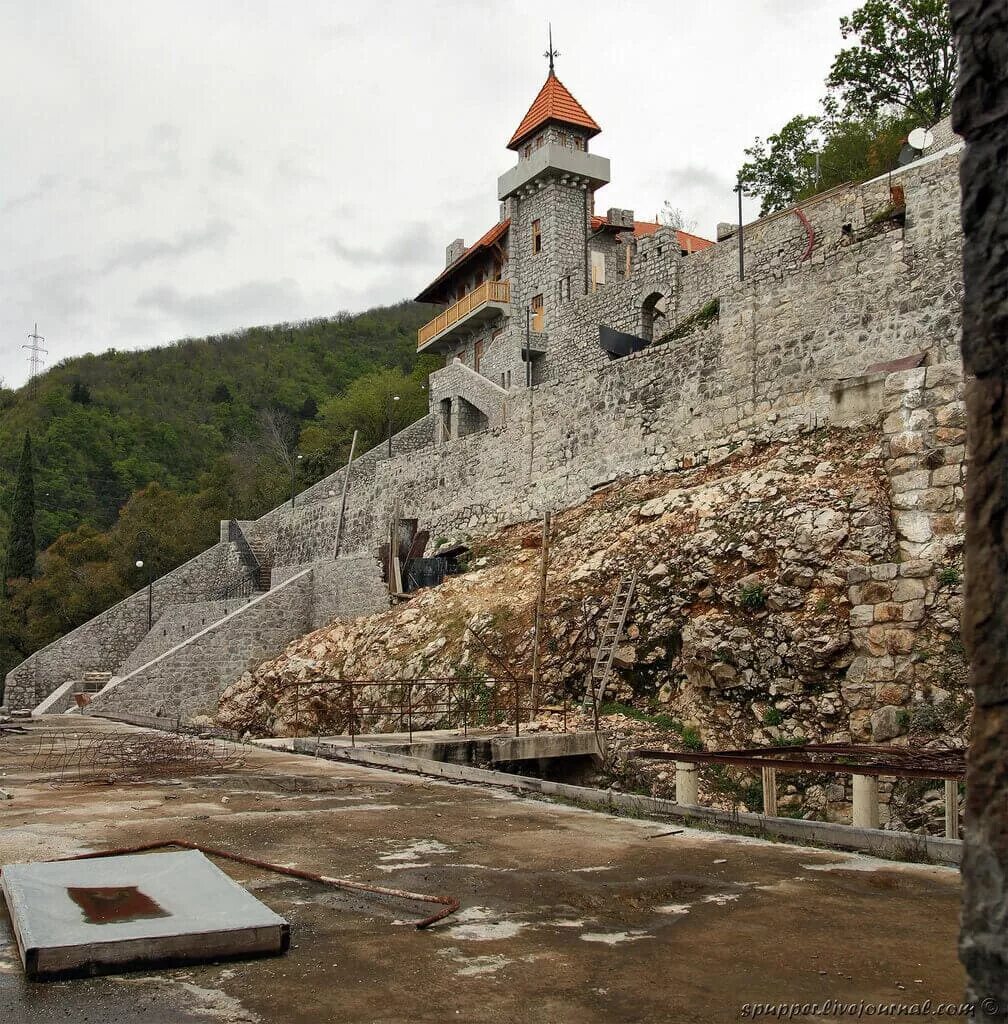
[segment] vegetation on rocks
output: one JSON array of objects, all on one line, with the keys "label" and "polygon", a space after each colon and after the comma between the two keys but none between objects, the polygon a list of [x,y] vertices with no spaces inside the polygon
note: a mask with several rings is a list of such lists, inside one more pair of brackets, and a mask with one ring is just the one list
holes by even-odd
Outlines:
[{"label": "vegetation on rocks", "polygon": [[[872,729],[896,729],[885,738],[905,743],[908,731],[951,719],[950,696],[967,708],[961,649],[947,608],[935,606],[906,638],[932,636],[933,653],[926,663],[911,662],[899,684],[849,682],[848,669],[860,666],[876,636],[853,636],[848,573],[899,558],[878,433],[829,429],[760,445],[748,444],[723,460],[665,475],[626,480],[555,516],[541,664],[544,705],[574,709],[584,696],[601,624],[622,574],[635,569],[640,578],[599,720],[615,752],[615,775],[631,773],[620,785],[670,796],[673,774],[666,765],[628,765],[621,753],[643,741],[673,750],[873,739]],[[223,693],[218,712],[221,726],[260,735],[323,732],[332,726],[333,679],[481,677],[509,694],[512,681],[467,628],[472,626],[520,679],[531,673],[534,605],[538,586],[538,524],[525,524],[474,540],[469,571],[377,615],[334,624],[291,643],[284,654],[248,673]],[[822,785],[807,799],[803,791],[782,794],[795,813],[827,814],[826,790]],[[540,716],[541,728],[560,728],[560,712]],[[574,721],[590,729],[590,714]],[[958,734],[950,723],[942,739]]]},{"label": "vegetation on rocks", "polygon": [[[254,518],[290,497],[290,473],[284,455],[296,449],[306,457],[297,463],[299,488],[328,473],[345,460],[354,428],[359,430],[358,453],[379,443],[387,429],[387,394],[399,394],[392,428],[397,430],[427,413],[424,385],[431,365],[416,356],[416,330],[430,315],[426,306],[404,303],[363,313],[264,327],[132,352],[115,351],[63,360],[37,379],[37,399],[27,387],[15,392],[0,386],[0,548],[15,559],[8,567],[6,596],[0,603],[0,677],[26,656],[143,585],[133,564],[139,557],[157,574],[168,571],[214,543],[220,518]],[[34,468],[35,511],[27,511],[29,487],[17,477]],[[30,431],[32,459],[20,456]]]}]

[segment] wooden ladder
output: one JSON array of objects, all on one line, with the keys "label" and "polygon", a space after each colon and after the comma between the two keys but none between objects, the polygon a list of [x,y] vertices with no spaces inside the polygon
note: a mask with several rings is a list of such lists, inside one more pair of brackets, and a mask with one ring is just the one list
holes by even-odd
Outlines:
[{"label": "wooden ladder", "polygon": [[622,577],[616,591],[604,625],[584,702],[586,707],[590,707],[593,687],[595,703],[600,704],[611,673],[616,648],[623,631],[637,581],[637,572],[632,572]]}]

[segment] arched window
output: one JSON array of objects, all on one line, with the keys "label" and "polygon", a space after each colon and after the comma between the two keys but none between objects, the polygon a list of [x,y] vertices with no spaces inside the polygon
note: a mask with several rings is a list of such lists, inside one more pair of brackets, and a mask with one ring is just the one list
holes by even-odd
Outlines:
[{"label": "arched window", "polygon": [[[665,318],[666,298],[661,292],[655,291],[648,295],[643,303],[641,313],[641,337],[650,342],[654,342],[656,335],[660,337],[663,332],[661,326],[662,322]],[[656,331],[656,320],[658,325]]]}]

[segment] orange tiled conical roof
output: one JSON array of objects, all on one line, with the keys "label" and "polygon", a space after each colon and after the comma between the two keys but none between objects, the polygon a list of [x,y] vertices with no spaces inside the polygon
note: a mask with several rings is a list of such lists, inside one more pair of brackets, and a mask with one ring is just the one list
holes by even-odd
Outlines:
[{"label": "orange tiled conical roof", "polygon": [[533,133],[548,122],[557,122],[587,129],[590,137],[599,133],[601,128],[554,74],[551,70],[546,81],[508,144],[508,148],[516,149]]}]

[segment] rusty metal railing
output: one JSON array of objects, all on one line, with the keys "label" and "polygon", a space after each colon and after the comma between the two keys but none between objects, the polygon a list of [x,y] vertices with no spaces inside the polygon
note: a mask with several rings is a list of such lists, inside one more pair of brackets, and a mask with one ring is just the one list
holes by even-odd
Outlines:
[{"label": "rusty metal railing", "polygon": [[542,711],[560,714],[562,731],[566,732],[572,705],[566,696],[561,705],[532,708],[530,680],[486,677],[463,679],[456,677],[419,677],[411,680],[389,678],[369,679],[325,678],[304,683],[296,682],[293,715],[295,735],[349,735],[353,745],[359,735],[386,733],[407,733],[412,741],[413,732],[436,729],[458,729],[466,735],[471,728],[512,726],[515,735],[520,735],[522,723]]}]

